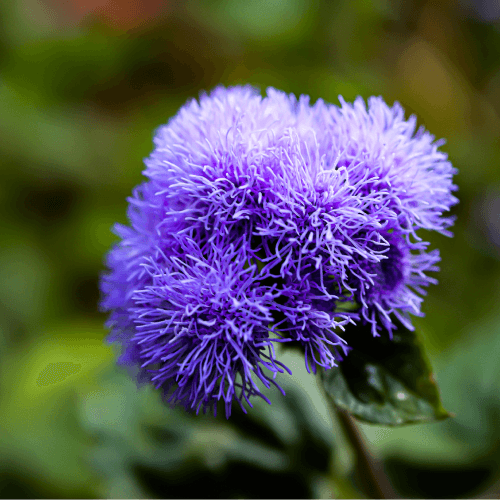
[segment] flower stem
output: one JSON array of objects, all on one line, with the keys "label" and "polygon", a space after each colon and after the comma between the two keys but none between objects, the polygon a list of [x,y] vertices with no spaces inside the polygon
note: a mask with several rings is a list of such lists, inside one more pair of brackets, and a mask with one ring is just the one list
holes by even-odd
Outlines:
[{"label": "flower stem", "polygon": [[355,477],[363,492],[370,498],[398,498],[384,473],[382,465],[373,457],[356,425],[353,417],[346,411],[339,408],[335,408],[335,412],[347,439],[355,452],[356,460]]}]

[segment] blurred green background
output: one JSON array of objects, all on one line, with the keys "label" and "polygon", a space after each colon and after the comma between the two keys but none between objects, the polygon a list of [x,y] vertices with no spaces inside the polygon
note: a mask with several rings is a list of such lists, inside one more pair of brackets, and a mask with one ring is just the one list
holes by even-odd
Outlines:
[{"label": "blurred green background", "polygon": [[[137,391],[133,382],[114,366],[114,350],[103,342],[105,316],[98,311],[98,280],[105,253],[116,239],[109,229],[114,222],[125,222],[126,198],[142,178],[142,159],[151,152],[154,129],[168,120],[187,99],[220,84],[253,84],[264,90],[268,86],[337,103],[339,93],[349,102],[357,96],[382,95],[389,104],[397,100],[436,136],[448,139],[444,149],[460,173],[455,238],[428,235],[443,256],[438,286],[432,286],[424,304],[425,318],[415,320],[431,357],[446,408],[457,415],[452,421],[395,429],[364,425],[361,429],[400,497],[426,498],[491,497],[500,496],[500,212],[500,3],[492,0],[431,1],[411,0],[185,0],[6,0],[0,3],[0,496],[4,498],[42,497],[294,497],[364,496],[352,479],[353,456],[320,396],[314,380],[296,355],[285,353],[295,376],[285,382],[289,397],[272,391],[273,408],[259,402],[247,418],[236,412],[234,419],[195,417],[163,407],[150,389]],[[344,475],[342,481],[332,481],[331,470]]]}]

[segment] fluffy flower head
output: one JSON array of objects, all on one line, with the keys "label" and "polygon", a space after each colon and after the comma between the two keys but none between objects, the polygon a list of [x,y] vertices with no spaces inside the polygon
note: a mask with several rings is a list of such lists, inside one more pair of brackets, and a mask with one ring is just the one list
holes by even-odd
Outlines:
[{"label": "fluffy flower head", "polygon": [[122,344],[122,362],[136,368],[137,376],[161,389],[167,400],[194,410],[215,408],[221,399],[229,416],[233,400],[251,405],[249,398],[269,387],[278,373],[288,369],[276,359],[274,343],[291,342],[301,344],[308,370],[331,369],[348,349],[340,334],[350,324],[371,323],[373,335],[392,330],[395,317],[412,329],[409,313],[419,315],[424,287],[435,280],[425,273],[437,270],[438,251],[426,252],[427,245],[416,233],[421,228],[447,234],[453,219],[442,216],[456,201],[452,177],[455,171],[433,137],[423,129],[415,130],[416,118],[406,119],[398,103],[391,108],[380,98],[370,98],[367,107],[362,99],[336,107],[319,100],[312,106],[304,95],[299,100],[270,88],[264,99],[251,87],[220,88],[186,104],[170,122],[156,131],[154,150],[146,161],[146,181],[135,189],[129,205],[130,226],[117,226],[115,230],[121,240],[108,254],[109,273],[102,278],[103,308],[110,311],[111,340]]}]

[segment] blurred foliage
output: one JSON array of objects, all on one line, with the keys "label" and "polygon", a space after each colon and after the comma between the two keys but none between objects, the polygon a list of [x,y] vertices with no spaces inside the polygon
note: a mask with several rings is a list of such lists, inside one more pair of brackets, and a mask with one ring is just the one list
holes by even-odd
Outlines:
[{"label": "blurred foliage", "polygon": [[237,410],[229,423],[223,418],[187,415],[180,409],[171,410],[160,404],[156,395],[145,389],[138,399],[135,386],[128,378],[111,371],[99,389],[87,397],[81,406],[81,417],[85,428],[98,442],[91,455],[91,464],[104,483],[103,496],[107,497],[238,498],[305,498],[323,496],[325,489],[329,487],[328,476],[332,438],[326,425],[311,415],[306,401],[298,388],[290,384],[286,398],[282,398],[272,410],[260,405],[248,416]]},{"label": "blurred foliage", "polygon": [[[255,0],[171,1],[139,0],[9,0],[0,3],[0,288],[0,491],[2,497],[92,497],[363,496],[352,479],[352,456],[319,393],[314,380],[295,358],[294,377],[283,381],[289,393],[285,399],[276,391],[271,394],[272,408],[258,401],[255,410],[226,422],[223,417],[195,417],[163,407],[151,390],[138,391],[128,377],[114,367],[114,352],[103,341],[105,316],[98,311],[98,278],[105,253],[115,239],[109,228],[115,222],[125,222],[126,197],[141,179],[142,159],[151,152],[153,130],[168,120],[187,99],[218,84],[250,83],[264,89],[268,86],[337,103],[339,93],[348,101],[358,96],[382,95],[390,103],[397,100],[436,136],[448,139],[444,149],[457,168],[460,204],[453,210],[457,218],[453,240],[430,234],[432,244],[443,256],[438,285],[431,288],[424,304],[426,317],[415,321],[435,367],[445,408],[457,416],[444,422],[397,429],[361,426],[400,495],[413,498],[499,496],[500,371],[498,367],[500,312],[500,12],[494,0]],[[343,479],[332,483],[329,470],[342,471]]]}]

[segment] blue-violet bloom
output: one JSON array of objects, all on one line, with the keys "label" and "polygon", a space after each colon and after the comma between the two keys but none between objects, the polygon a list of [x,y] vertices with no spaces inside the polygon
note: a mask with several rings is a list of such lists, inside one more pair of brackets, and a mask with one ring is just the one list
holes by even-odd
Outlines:
[{"label": "blue-violet bloom", "polygon": [[433,136],[417,125],[413,116],[406,120],[400,104],[390,107],[380,98],[370,97],[367,107],[362,99],[336,107],[319,100],[311,106],[307,95],[299,98],[269,88],[264,99],[251,87],[220,88],[187,103],[168,124],[159,128],[154,139],[155,149],[145,161],[147,180],[133,191],[128,210],[130,226],[115,225],[115,233],[121,238],[107,256],[108,273],[101,278],[102,308],[111,312],[107,325],[112,329],[109,340],[122,345],[121,363],[135,369],[138,381],[154,384],[170,404],[180,404],[189,410],[217,410],[217,402],[222,399],[229,417],[233,400],[251,406],[250,397],[257,395],[270,402],[261,391],[274,383],[277,373],[290,370],[276,359],[274,343],[294,342],[302,346],[308,371],[333,368],[349,349],[341,334],[348,325],[371,323],[372,335],[391,334],[395,318],[412,330],[409,314],[420,315],[424,287],[436,280],[425,273],[437,270],[438,250],[427,252],[428,244],[416,234],[420,228],[448,235],[454,219],[443,216],[456,202],[452,180],[455,171]]}]

